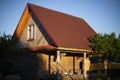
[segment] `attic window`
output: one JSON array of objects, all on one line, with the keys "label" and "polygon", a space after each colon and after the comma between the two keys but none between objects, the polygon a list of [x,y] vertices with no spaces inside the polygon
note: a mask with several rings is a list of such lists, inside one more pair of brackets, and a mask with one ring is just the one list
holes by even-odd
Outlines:
[{"label": "attic window", "polygon": [[29,25],[28,28],[28,36],[27,34],[28,38],[26,38],[30,41],[35,39],[35,25]]}]

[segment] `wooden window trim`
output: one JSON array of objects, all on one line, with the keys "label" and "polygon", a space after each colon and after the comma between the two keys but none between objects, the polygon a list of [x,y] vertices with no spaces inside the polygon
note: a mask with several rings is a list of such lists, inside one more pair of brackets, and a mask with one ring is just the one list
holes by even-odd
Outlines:
[{"label": "wooden window trim", "polygon": [[35,39],[35,25],[33,24],[29,25],[28,26],[27,32],[28,30],[27,35],[27,41],[34,41]]}]

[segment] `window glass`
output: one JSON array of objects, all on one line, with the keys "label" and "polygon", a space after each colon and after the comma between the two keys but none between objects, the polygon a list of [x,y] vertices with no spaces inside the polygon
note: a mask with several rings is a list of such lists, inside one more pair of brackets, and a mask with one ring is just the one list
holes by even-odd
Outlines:
[{"label": "window glass", "polygon": [[28,28],[28,33],[27,37],[28,35],[28,40],[31,40],[35,38],[35,26],[33,25],[29,25]]}]

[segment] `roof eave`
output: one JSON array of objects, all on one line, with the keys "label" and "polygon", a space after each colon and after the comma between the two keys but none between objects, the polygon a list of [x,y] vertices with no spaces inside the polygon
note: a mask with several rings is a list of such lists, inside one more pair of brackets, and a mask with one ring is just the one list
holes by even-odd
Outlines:
[{"label": "roof eave", "polygon": [[34,53],[44,53],[49,52],[56,51],[56,47],[48,45],[46,46],[40,46],[27,48],[22,48],[16,49],[19,51],[25,53],[23,52]]},{"label": "roof eave", "polygon": [[86,49],[82,49],[72,48],[58,47],[57,50],[61,50],[59,51],[63,52],[76,53],[87,53],[88,54],[93,52],[93,51],[89,49],[90,50]]}]

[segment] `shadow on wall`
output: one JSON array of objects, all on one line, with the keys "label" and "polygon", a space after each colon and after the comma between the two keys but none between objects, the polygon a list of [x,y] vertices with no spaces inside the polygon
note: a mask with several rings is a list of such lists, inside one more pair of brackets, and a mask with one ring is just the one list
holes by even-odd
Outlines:
[{"label": "shadow on wall", "polygon": [[[46,74],[46,76],[48,72],[47,72],[45,68],[45,64],[41,56],[38,57],[36,53],[35,55],[24,55],[19,57],[13,64],[13,71],[17,72],[21,74],[24,80],[38,80],[40,75],[41,75],[41,76]],[[42,67],[39,66],[42,65]],[[44,76],[43,77],[44,79]]]}]

